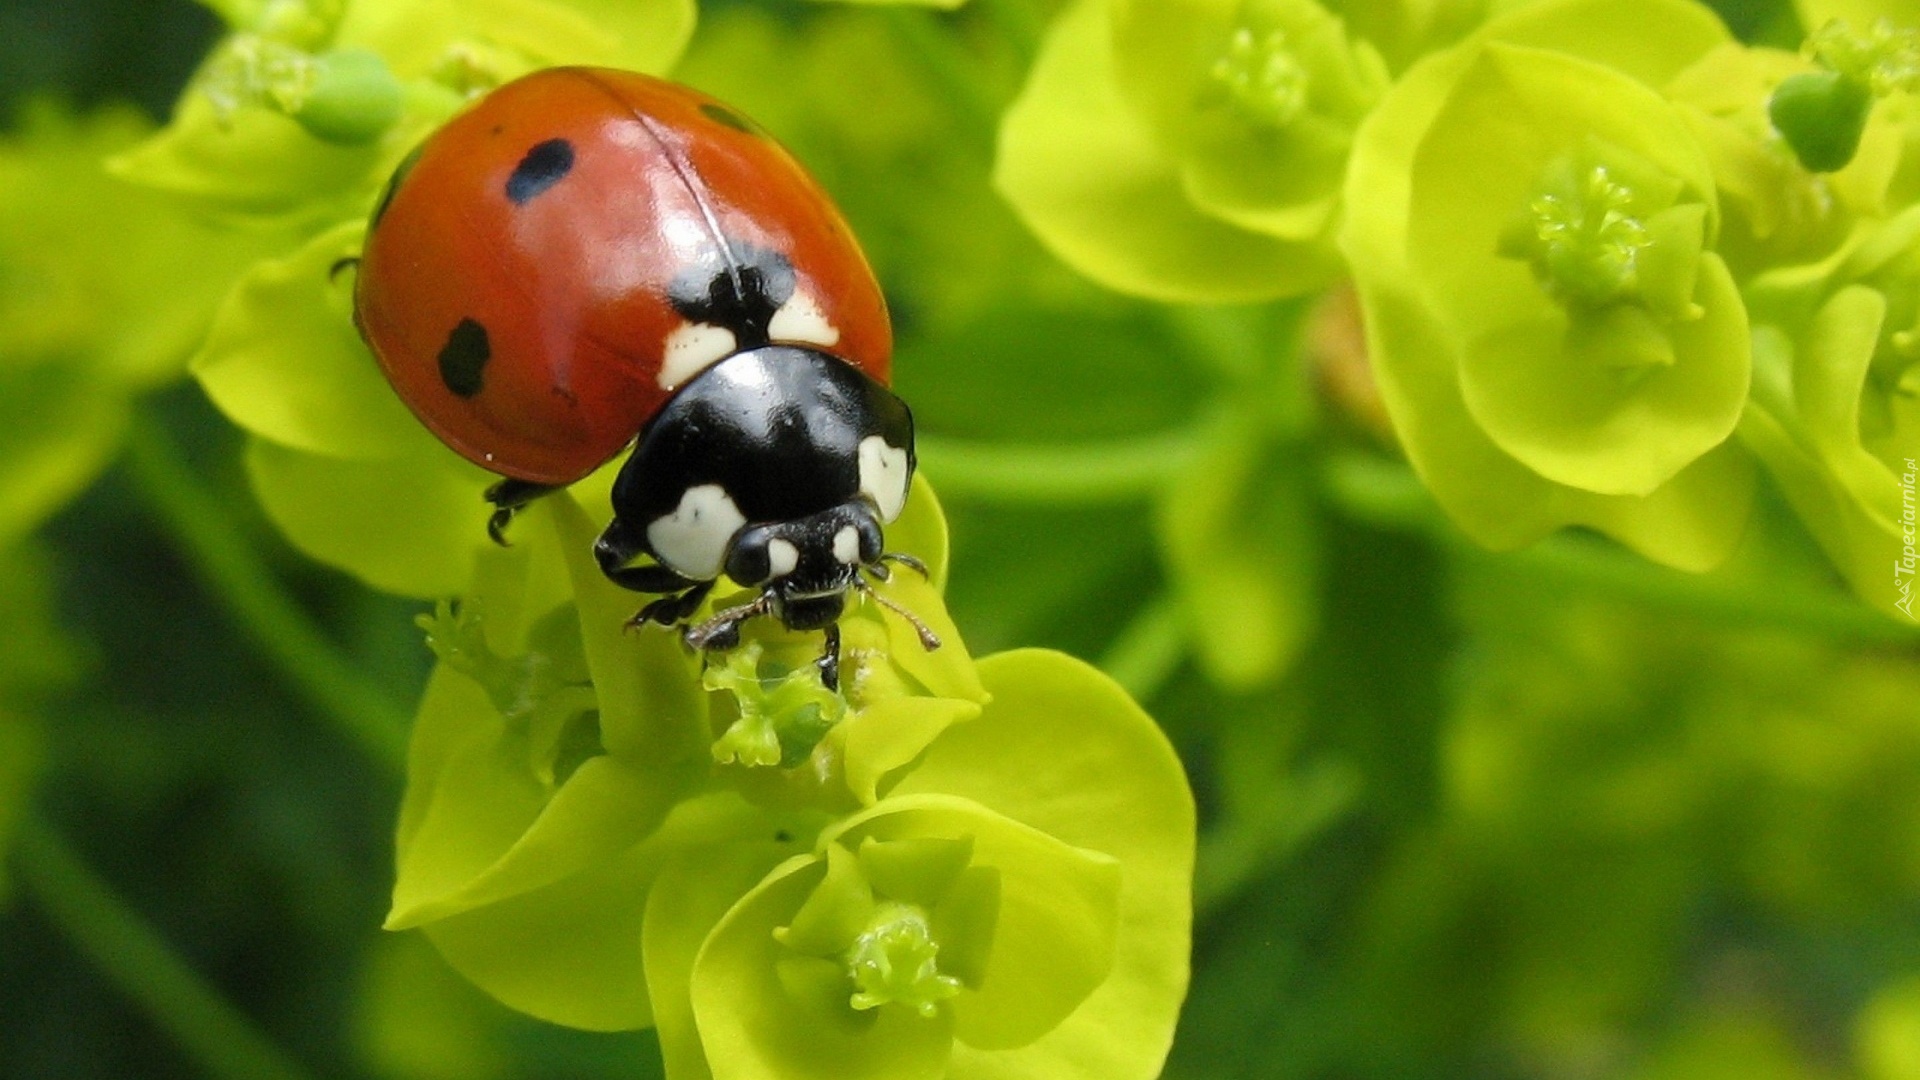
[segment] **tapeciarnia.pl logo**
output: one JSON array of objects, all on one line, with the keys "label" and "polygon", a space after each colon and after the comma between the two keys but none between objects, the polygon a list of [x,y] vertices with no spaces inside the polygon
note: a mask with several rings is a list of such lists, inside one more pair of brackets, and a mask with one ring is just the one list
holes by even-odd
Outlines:
[{"label": "tapeciarnia.pl logo", "polygon": [[1905,470],[1901,477],[1902,505],[1899,521],[1903,548],[1895,563],[1895,586],[1898,596],[1894,604],[1911,619],[1915,617],[1913,609],[1913,580],[1916,570],[1916,471],[1916,460],[1908,457],[1904,462]]}]

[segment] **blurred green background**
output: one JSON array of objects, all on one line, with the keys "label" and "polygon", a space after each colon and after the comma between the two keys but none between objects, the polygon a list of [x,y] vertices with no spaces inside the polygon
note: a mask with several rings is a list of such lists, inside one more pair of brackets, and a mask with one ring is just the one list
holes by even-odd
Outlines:
[{"label": "blurred green background", "polygon": [[[1748,571],[1690,580],[1573,535],[1503,558],[1475,551],[1445,526],[1324,362],[1315,378],[1299,347],[1324,339],[1304,308],[1184,309],[1122,300],[1078,279],[1039,250],[987,187],[995,116],[1017,88],[1047,11],[1011,2],[947,14],[709,3],[680,77],[737,102],[791,144],[842,202],[889,289],[901,335],[897,382],[928,432],[925,459],[955,528],[953,612],[975,652],[1040,643],[1099,661],[1140,694],[1180,746],[1203,810],[1193,988],[1167,1071],[1172,1078],[1920,1079],[1920,647],[1842,595]],[[651,1035],[590,1036],[516,1017],[451,976],[415,937],[382,934],[400,779],[332,727],[313,689],[285,664],[287,640],[355,671],[354,685],[397,714],[409,709],[429,666],[408,602],[380,595],[293,552],[257,512],[238,459],[241,439],[189,382],[147,396],[119,462],[8,556],[0,593],[0,823],[19,829],[0,922],[0,1078],[208,1076],[208,1046],[315,1077],[645,1077],[660,1071]],[[219,26],[189,0],[7,0],[0,8],[0,109],[14,126],[29,99],[132,103],[161,119]],[[1252,395],[1273,427],[1254,459],[1213,455],[1204,436],[1213,403]],[[1086,448],[1166,462],[1155,483],[1083,484]],[[1786,513],[1765,506],[1773,549],[1742,554],[1749,569],[1819,562]],[[1771,35],[1789,18],[1777,4],[1724,5],[1736,32]]]}]

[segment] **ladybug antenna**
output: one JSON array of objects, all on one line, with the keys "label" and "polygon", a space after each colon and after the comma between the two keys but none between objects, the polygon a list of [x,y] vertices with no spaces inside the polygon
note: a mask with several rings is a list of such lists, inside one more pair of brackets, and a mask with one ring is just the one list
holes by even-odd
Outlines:
[{"label": "ladybug antenna", "polygon": [[722,610],[703,622],[687,627],[682,631],[683,640],[692,648],[702,652],[712,649],[728,649],[738,642],[739,625],[748,620],[769,613],[772,602],[771,590],[762,593],[749,603]]},{"label": "ladybug antenna", "polygon": [[[894,612],[910,624],[915,630],[924,649],[931,651],[937,650],[942,643],[938,635],[922,620],[913,612],[876,590],[862,579],[855,578],[858,588],[882,606]],[[902,559],[896,557],[896,561],[904,561],[913,557],[907,556]]]},{"label": "ladybug antenna", "polygon": [[330,265],[328,272],[329,283],[335,283],[343,271],[349,269],[357,269],[362,260],[360,256],[346,256],[337,260]]}]

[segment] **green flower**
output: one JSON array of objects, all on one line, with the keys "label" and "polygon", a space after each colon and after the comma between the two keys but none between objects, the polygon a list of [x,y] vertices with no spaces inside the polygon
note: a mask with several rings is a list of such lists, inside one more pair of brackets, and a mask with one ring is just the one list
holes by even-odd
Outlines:
[{"label": "green flower", "polygon": [[[628,1027],[646,1024],[641,973],[612,950],[584,960],[580,950],[607,946],[607,937],[564,947],[545,936],[579,934],[572,921],[580,903],[632,903],[668,852],[749,835],[760,840],[783,828],[798,836],[827,809],[856,808],[946,725],[978,712],[979,682],[932,586],[898,574],[887,589],[937,627],[946,644],[928,655],[902,620],[878,605],[860,605],[843,622],[843,678],[856,711],[796,767],[763,778],[746,769],[717,769],[713,747],[750,693],[702,689],[698,662],[670,631],[623,629],[638,600],[605,580],[590,552],[597,526],[568,494],[537,503],[516,527],[516,546],[501,550],[476,537],[477,581],[458,611],[446,606],[422,622],[440,659],[416,722],[399,834],[399,874],[389,926],[423,925],[455,966],[500,998],[531,1013],[585,1027]],[[944,575],[945,535],[937,507],[921,487],[892,534]],[[787,660],[802,636],[754,626],[743,648]],[[959,694],[954,705],[929,697],[919,715],[903,722],[888,700],[910,694]],[[639,909],[606,924],[608,935],[638,928]],[[785,809],[759,811],[746,795]],[[643,840],[652,845],[645,859],[631,852]],[[817,655],[818,634],[803,645]],[[598,896],[612,881],[618,895]]]},{"label": "green flower", "polygon": [[1153,1076],[1165,1052],[1184,985],[1194,817],[1179,765],[1152,723],[1104,677],[1055,653],[1008,654],[974,666],[942,608],[945,530],[923,485],[892,532],[895,544],[928,560],[933,581],[902,572],[881,588],[926,619],[945,643],[929,654],[906,622],[881,605],[858,605],[843,621],[843,696],[828,695],[812,665],[820,639],[754,625],[738,650],[700,665],[669,632],[621,629],[635,601],[603,578],[589,553],[593,523],[565,494],[528,510],[513,548],[485,551],[471,596],[422,620],[440,660],[414,731],[391,928],[421,927],[455,968],[507,1004],[552,1021],[599,1030],[658,1025],[671,1076],[901,1075],[952,1066],[954,1075]]},{"label": "green flower", "polygon": [[1807,39],[1806,49],[1822,70],[1798,73],[1782,81],[1769,100],[1769,115],[1775,128],[1808,171],[1829,173],[1845,167],[1855,155],[1876,99],[1920,85],[1920,31],[1896,26],[1883,17],[1858,29],[1846,20],[1837,18],[1820,26]]},{"label": "green flower", "polygon": [[1343,169],[1355,127],[1388,84],[1385,64],[1369,44],[1351,39],[1339,20],[1310,0],[1080,0],[1057,19],[1023,92],[1004,117],[994,183],[1042,240],[1074,268],[1108,287],[1158,299],[1219,301],[1298,294],[1328,283],[1339,271],[1331,240]]},{"label": "green flower", "polygon": [[[811,852],[774,865],[746,893],[701,890],[713,870],[691,856],[663,873],[649,902],[644,953],[670,1076],[682,1077],[1151,1077],[1158,1073],[1184,986],[1193,818],[1177,764],[1153,725],[1105,678],[1060,654],[1032,651],[992,656],[979,667],[991,700],[979,717],[946,731],[885,798],[821,831]],[[686,996],[669,1003],[663,987],[684,981]]]},{"label": "green flower", "polygon": [[658,71],[679,55],[693,24],[693,6],[688,0],[486,0],[457,4],[438,0],[264,0],[217,5],[230,28],[189,86],[166,130],[118,159],[115,169],[127,179],[194,198],[219,213],[292,218],[313,228],[364,215],[375,193],[401,156],[468,98],[538,67],[559,63],[592,63]]},{"label": "green flower", "polygon": [[1912,208],[1877,228],[1863,231],[1856,241],[1824,263],[1763,276],[1748,287],[1756,311],[1754,396],[1740,427],[1741,436],[1773,473],[1787,499],[1861,598],[1890,613],[1913,619],[1915,457],[1920,457],[1920,255],[1920,208]]},{"label": "green flower", "polygon": [[1717,247],[1741,280],[1769,267],[1821,258],[1838,246],[1859,218],[1883,215],[1904,148],[1903,124],[1894,110],[1880,110],[1868,125],[1858,151],[1843,168],[1820,175],[1807,170],[1778,132],[1767,105],[1778,88],[1807,71],[1806,60],[1788,52],[1724,43],[1676,76],[1665,89],[1679,106],[1709,160],[1719,192],[1724,224]]},{"label": "green flower", "polygon": [[1683,116],[1652,90],[1723,41],[1725,32],[1702,8],[1666,0],[1613,3],[1563,0],[1521,8],[1461,45],[1416,64],[1361,127],[1346,190],[1349,215],[1340,240],[1355,274],[1382,394],[1411,460],[1447,511],[1475,540],[1513,548],[1567,523],[1591,526],[1664,563],[1701,570],[1723,559],[1744,524],[1752,486],[1748,464],[1726,441],[1740,415],[1750,379],[1746,313],[1725,262],[1713,251],[1717,214],[1713,175]]},{"label": "green flower", "polygon": [[[364,224],[348,221],[314,238],[288,257],[260,261],[228,294],[191,368],[215,405],[251,436],[245,459],[255,492],[268,515],[298,548],[319,561],[345,569],[382,590],[427,598],[455,595],[472,580],[474,552],[484,539],[484,491],[496,478],[448,450],[407,411],[352,328],[351,273],[331,274],[335,261],[359,253]],[[611,477],[587,480],[584,491],[604,491]]]}]

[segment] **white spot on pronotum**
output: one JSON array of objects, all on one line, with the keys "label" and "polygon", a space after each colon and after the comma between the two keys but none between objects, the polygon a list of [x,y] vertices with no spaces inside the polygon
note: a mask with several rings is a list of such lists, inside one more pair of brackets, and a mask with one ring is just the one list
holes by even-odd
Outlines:
[{"label": "white spot on pronotum", "polygon": [[662,365],[656,380],[662,389],[673,390],[707,367],[737,351],[737,341],[733,332],[724,327],[701,323],[685,323],[671,333],[666,339]]},{"label": "white spot on pronotum", "polygon": [[745,523],[745,518],[723,488],[714,483],[688,488],[674,511],[655,520],[647,526],[646,535],[650,546],[659,561],[675,572],[693,580],[709,580],[718,576],[732,537]]},{"label": "white spot on pronotum", "polygon": [[845,526],[835,533],[833,541],[833,553],[836,560],[843,564],[852,565],[859,561],[860,553],[859,537],[856,529],[852,526]]},{"label": "white spot on pronotum", "polygon": [[858,447],[860,490],[873,500],[884,523],[891,523],[901,512],[906,498],[909,480],[907,450],[889,445],[879,434],[863,438]]},{"label": "white spot on pronotum", "polygon": [[780,578],[792,573],[799,561],[799,551],[791,542],[776,537],[768,542],[768,553],[771,578]]},{"label": "white spot on pronotum", "polygon": [[830,323],[816,300],[809,294],[797,290],[775,313],[769,324],[769,339],[778,342],[796,342],[826,346],[836,345],[841,337],[838,329]]}]

